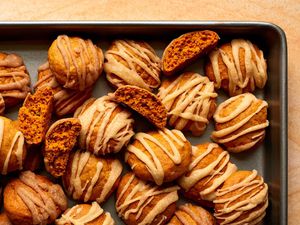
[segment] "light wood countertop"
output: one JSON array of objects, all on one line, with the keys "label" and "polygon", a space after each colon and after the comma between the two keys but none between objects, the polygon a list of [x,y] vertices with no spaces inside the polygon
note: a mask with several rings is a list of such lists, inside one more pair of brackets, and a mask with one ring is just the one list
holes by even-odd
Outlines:
[{"label": "light wood countertop", "polygon": [[300,220],[300,140],[299,136],[300,122],[300,64],[295,61],[300,57],[300,0],[253,0],[243,1],[223,0],[214,2],[210,0],[170,0],[166,1],[160,0],[86,0],[53,0],[49,1],[33,0],[10,0],[10,1],[0,1],[0,20],[224,20],[263,21],[275,23],[281,27],[286,33],[288,41],[288,47],[289,61],[288,65],[289,113],[289,122],[288,127],[289,135],[288,139],[289,143],[289,165],[288,169],[289,175],[289,214],[289,225],[298,225]]}]

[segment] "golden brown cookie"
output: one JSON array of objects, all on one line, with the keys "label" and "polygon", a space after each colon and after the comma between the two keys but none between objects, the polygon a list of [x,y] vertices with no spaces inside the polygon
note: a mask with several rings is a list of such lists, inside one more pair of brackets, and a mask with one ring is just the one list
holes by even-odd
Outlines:
[{"label": "golden brown cookie", "polygon": [[198,206],[188,203],[183,205],[179,206],[174,215],[168,224],[169,225],[216,225],[216,223],[215,219],[209,212],[202,208]]},{"label": "golden brown cookie", "polygon": [[153,131],[145,133],[141,132],[136,134],[132,143],[127,148],[125,155],[125,160],[131,167],[133,171],[140,179],[148,181],[154,181],[157,185],[161,185],[164,182],[170,182],[180,177],[187,171],[191,158],[191,145],[181,132],[177,130],[169,130],[165,128],[164,130]]},{"label": "golden brown cookie", "polygon": [[165,107],[162,103],[157,96],[146,90],[141,88],[129,85],[127,85],[119,88],[115,91],[114,96],[115,100],[122,103],[126,105],[137,112],[143,116],[158,128],[162,129],[166,126],[167,118],[167,111]]},{"label": "golden brown cookie", "polygon": [[117,187],[119,182],[122,170],[122,165],[119,160],[111,158],[101,158],[94,155],[89,152],[83,152],[78,150],[71,154],[65,174],[63,176],[63,182],[65,189],[66,193],[75,200],[79,200],[85,202],[92,201],[96,201],[100,204],[106,201],[108,198],[114,191]]},{"label": "golden brown cookie", "polygon": [[110,96],[103,96],[97,99],[92,98],[88,100],[75,112],[74,116],[80,120],[82,127],[79,138],[79,144],[81,148],[91,152],[97,155],[104,155],[110,153],[116,153],[120,151],[124,146],[126,146],[132,136],[134,135],[133,126],[134,121],[130,112],[121,106],[114,102]]},{"label": "golden brown cookie", "polygon": [[91,40],[84,40],[78,37],[69,37],[66,35],[59,35],[55,41],[53,42],[48,51],[48,55],[49,65],[51,70],[55,76],[56,80],[65,88],[82,91],[91,86],[95,83],[101,74],[103,69],[104,56],[100,48],[93,44]]},{"label": "golden brown cookie", "polygon": [[213,51],[209,55],[209,59],[205,67],[206,74],[209,78],[209,79],[215,83],[215,87],[224,89],[230,96],[234,96],[240,94],[248,92],[253,92],[256,87],[261,88],[265,86],[267,79],[267,65],[262,52],[256,45],[252,44],[249,40],[239,39],[235,39],[228,43],[224,44],[219,48]]},{"label": "golden brown cookie", "polygon": [[192,147],[192,160],[188,168],[188,172],[178,180],[178,183],[181,188],[183,193],[185,197],[194,201],[204,206],[209,207],[213,207],[213,203],[212,203],[215,198],[217,190],[229,176],[237,170],[237,167],[229,161],[230,159],[230,155],[216,144],[214,143],[205,143]]},{"label": "golden brown cookie", "polygon": [[176,203],[178,199],[178,195],[177,192],[178,188],[177,186],[167,187],[159,187],[155,185],[146,183],[144,181],[137,179],[133,173],[129,172],[124,176],[122,178],[116,194],[116,210],[118,214],[122,219],[126,225],[135,225],[139,224],[156,225],[164,225],[169,221],[176,209]]},{"label": "golden brown cookie", "polygon": [[24,137],[22,133],[13,121],[7,118],[0,116],[0,174],[5,175],[10,172],[23,169],[24,161],[26,156],[27,150]]},{"label": "golden brown cookie", "polygon": [[267,110],[268,104],[265,100],[258,99],[253,95],[249,93],[245,93],[234,97],[232,97],[219,105],[214,115],[215,125],[215,130],[210,137],[216,142],[225,146],[227,151],[234,152],[239,152],[247,150],[252,148],[262,142],[265,136],[265,128],[269,126],[269,122],[267,119]]},{"label": "golden brown cookie", "polygon": [[12,225],[11,221],[10,221],[5,212],[2,212],[0,215],[0,225]]},{"label": "golden brown cookie", "polygon": [[54,105],[53,110],[55,114],[59,117],[74,113],[76,109],[84,103],[87,99],[91,97],[93,86],[87,88],[82,91],[77,91],[69,89],[64,88],[61,84],[58,83],[55,77],[49,67],[49,63],[47,62],[40,66],[38,70],[38,80],[34,87],[36,89],[43,87],[48,86],[52,88],[54,93]]},{"label": "golden brown cookie", "polygon": [[20,108],[18,117],[19,125],[20,129],[24,135],[25,139],[28,144],[40,144],[44,140],[46,132],[48,129],[51,118],[53,103],[53,90],[49,87],[45,87],[37,90],[33,95],[29,94],[26,98],[22,107]]},{"label": "golden brown cookie", "polygon": [[76,143],[81,130],[81,126],[80,121],[76,118],[64,118],[66,119],[61,119],[52,124],[47,132],[45,140],[44,155],[44,159],[45,167],[48,172],[55,177],[59,177],[63,175],[66,169],[69,157],[70,151],[72,150]]},{"label": "golden brown cookie", "polygon": [[34,224],[49,224],[55,221],[55,220],[67,207],[67,200],[65,195],[62,189],[59,185],[53,183],[45,177],[35,174],[29,171],[25,171],[20,174],[18,178],[10,181],[5,188],[4,193],[4,208],[7,215],[13,224],[31,225]]},{"label": "golden brown cookie", "polygon": [[199,56],[206,54],[216,46],[220,37],[215,32],[208,30],[203,30],[201,31],[197,31],[186,33],[175,39],[168,45],[164,51],[162,58],[162,68],[164,75],[172,75],[177,72],[183,69],[187,66],[195,61]]},{"label": "golden brown cookie", "polygon": [[55,223],[57,225],[86,225],[84,224],[91,225],[115,225],[115,223],[109,212],[105,212],[98,204],[97,202],[93,202],[90,204],[78,204],[69,209],[63,214],[62,214],[61,218],[57,219]]},{"label": "golden brown cookie", "polygon": [[268,205],[268,187],[261,176],[259,176],[256,170],[251,171],[239,171],[232,174],[225,182],[221,188],[217,192],[215,201],[214,199],[215,207],[215,211],[214,215],[216,218],[218,223],[226,225],[241,224],[255,225],[260,224],[264,217],[266,213],[265,212]]},{"label": "golden brown cookie", "polygon": [[168,124],[173,128],[184,131],[191,131],[193,135],[198,136],[202,135],[215,111],[216,107],[216,100],[217,94],[214,90],[214,86],[213,82],[210,82],[208,78],[193,72],[185,72],[176,78],[164,80],[160,88],[157,96],[162,101],[168,112]]},{"label": "golden brown cookie", "polygon": [[146,89],[150,91],[156,88],[160,85],[160,77],[161,67],[160,58],[156,54],[152,47],[144,41],[122,40],[115,40],[111,45],[105,53],[105,58],[104,69],[106,73],[106,77],[110,84],[117,88],[124,85],[131,85],[140,87]]},{"label": "golden brown cookie", "polygon": [[0,112],[3,111],[3,107],[8,108],[22,102],[30,91],[30,77],[22,59],[19,55],[15,54],[9,54],[0,52],[0,98],[4,100],[5,104],[0,104]]}]

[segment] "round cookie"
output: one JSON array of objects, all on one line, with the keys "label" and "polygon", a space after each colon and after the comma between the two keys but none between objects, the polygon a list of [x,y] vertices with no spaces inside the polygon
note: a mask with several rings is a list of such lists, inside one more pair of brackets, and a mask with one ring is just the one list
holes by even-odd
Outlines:
[{"label": "round cookie", "polygon": [[109,212],[104,212],[104,210],[99,206],[97,202],[92,202],[92,204],[80,204],[76,205],[69,209],[63,214],[62,214],[61,218],[57,219],[55,223],[57,225],[82,225],[86,224],[91,225],[115,225],[115,223]]},{"label": "round cookie", "polygon": [[53,183],[45,177],[35,174],[29,171],[25,171],[20,174],[18,178],[10,181],[5,188],[4,193],[4,208],[7,215],[13,224],[31,225],[34,224],[49,224],[55,221],[55,220],[67,207],[67,200],[65,195],[62,189],[59,185]]},{"label": "round cookie", "polygon": [[[9,54],[0,52],[0,97],[1,101],[0,108],[0,112],[4,112],[4,108],[8,108],[16,105],[24,100],[30,91],[30,77],[22,59],[19,55],[13,54]],[[2,104],[4,100],[5,104]]]},{"label": "round cookie", "polygon": [[89,87],[93,85],[102,73],[103,67],[104,57],[101,49],[93,44],[91,40],[84,40],[78,37],[69,37],[66,35],[59,35],[49,48],[48,53],[49,66],[55,77],[58,82],[65,88],[82,91]]},{"label": "round cookie", "polygon": [[9,119],[4,117],[0,117],[0,174],[5,175],[10,172],[18,170],[22,170],[27,151],[24,137],[22,133],[18,128],[16,123]]},{"label": "round cookie", "polygon": [[106,73],[106,77],[110,84],[117,88],[124,85],[131,85],[140,87],[146,89],[150,91],[159,87],[160,83],[160,71],[161,73],[160,65],[161,67],[160,58],[156,54],[152,47],[144,41],[122,40],[116,40],[112,42],[109,48],[105,53],[105,58],[104,69]]},{"label": "round cookie", "polygon": [[216,223],[215,219],[209,212],[202,208],[198,206],[188,203],[183,205],[182,205],[176,210],[175,214],[172,218],[168,224],[169,225],[216,225]]},{"label": "round cookie", "polygon": [[138,179],[133,173],[129,172],[124,176],[122,178],[117,191],[116,198],[116,210],[118,214],[122,219],[126,225],[135,225],[139,224],[156,225],[164,225],[169,221],[176,209],[176,202],[178,198],[177,190],[180,189],[176,186],[168,187],[159,187],[152,184],[148,184],[143,181]]},{"label": "round cookie", "polygon": [[158,93],[158,98],[162,101],[168,112],[168,124],[173,128],[184,131],[191,131],[194,136],[198,136],[202,135],[215,111],[216,107],[216,100],[217,94],[214,90],[214,86],[213,82],[210,82],[208,78],[192,72],[185,72],[176,78],[165,80],[163,81]]},{"label": "round cookie", "polygon": [[51,87],[54,93],[54,100],[53,105],[54,103],[53,111],[58,117],[62,117],[66,115],[74,113],[77,108],[82,105],[85,101],[91,97],[93,87],[88,87],[82,91],[77,91],[69,89],[64,88],[61,84],[58,83],[54,75],[49,67],[49,63],[47,62],[39,67],[38,72],[38,80],[34,87],[35,90],[47,86]]},{"label": "round cookie", "polygon": [[248,92],[253,92],[256,87],[261,88],[265,86],[267,79],[267,65],[262,52],[256,45],[252,44],[249,40],[239,39],[234,39],[229,43],[225,43],[219,48],[213,51],[209,55],[209,59],[205,67],[206,74],[209,78],[209,79],[215,83],[215,87],[224,89],[230,96],[234,96],[240,94]]},{"label": "round cookie", "polygon": [[122,165],[119,160],[115,159],[107,158],[103,158],[97,157],[89,152],[83,152],[78,150],[75,152],[71,153],[65,174],[63,176],[63,183],[66,193],[75,200],[79,200],[85,202],[92,201],[96,201],[100,204],[106,201],[107,199],[117,187],[119,182],[122,171]]},{"label": "round cookie", "polygon": [[175,130],[170,130],[166,129],[156,131],[152,131],[145,133],[141,132],[136,134],[132,143],[127,148],[125,155],[125,160],[131,167],[134,173],[141,179],[148,181],[154,181],[158,186],[166,182],[170,182],[180,177],[187,171],[191,158],[191,145],[187,139],[184,136],[181,131]]},{"label": "round cookie", "polygon": [[0,224],[3,225],[12,225],[11,221],[10,221],[5,212],[4,212],[0,214]]},{"label": "round cookie", "polygon": [[192,147],[192,158],[190,166],[189,164],[188,172],[178,180],[178,183],[181,188],[183,193],[185,197],[194,201],[204,206],[213,207],[213,203],[212,202],[215,198],[216,192],[217,190],[229,176],[237,170],[237,167],[229,161],[230,159],[230,155],[216,144],[214,143],[205,143]]},{"label": "round cookie", "polygon": [[261,176],[259,176],[256,170],[251,171],[238,171],[232,174],[225,182],[221,188],[217,191],[216,195],[216,199],[214,200],[215,206],[215,211],[214,215],[216,218],[218,223],[222,225],[238,224],[242,224],[255,225],[260,224],[264,217],[266,213],[265,212],[268,205],[268,187]]},{"label": "round cookie", "polygon": [[265,128],[269,126],[269,122],[267,119],[267,110],[268,104],[265,100],[258,99],[253,95],[249,93],[245,93],[234,97],[232,97],[227,100],[219,105],[214,115],[215,125],[215,130],[210,137],[216,142],[225,146],[227,151],[234,152],[241,152],[252,148],[258,145],[258,143],[262,142],[265,136]]},{"label": "round cookie", "polygon": [[110,153],[116,153],[120,151],[123,147],[127,145],[130,139],[134,134],[133,127],[134,121],[130,112],[115,102],[108,96],[103,96],[97,99],[93,98],[86,101],[81,107],[77,109],[74,115],[76,117],[80,120],[82,127],[79,138],[79,144],[81,148],[91,152],[96,155],[104,155]]}]

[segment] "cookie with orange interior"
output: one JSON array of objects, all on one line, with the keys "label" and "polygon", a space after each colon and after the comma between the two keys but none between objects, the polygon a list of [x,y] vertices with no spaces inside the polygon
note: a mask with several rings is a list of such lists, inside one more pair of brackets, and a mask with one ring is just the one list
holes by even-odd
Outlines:
[{"label": "cookie with orange interior", "polygon": [[208,207],[213,207],[213,201],[216,196],[216,192],[229,176],[237,170],[237,168],[234,164],[230,162],[230,156],[228,152],[224,150],[214,143],[204,143],[192,147],[192,159],[187,172],[177,181],[182,190],[183,195],[187,198],[192,200],[203,206]]},{"label": "cookie with orange interior", "polygon": [[57,81],[65,88],[82,91],[91,86],[95,83],[101,74],[103,69],[104,57],[101,48],[93,44],[93,42],[89,39],[85,40],[81,38],[77,37],[69,37],[66,35],[59,35],[55,41],[51,45],[48,51],[48,59],[50,68],[54,75]]},{"label": "cookie with orange interior", "polygon": [[44,152],[44,159],[45,167],[48,172],[55,177],[59,177],[63,175],[66,169],[69,157],[70,152],[73,148],[77,142],[77,138],[81,130],[81,125],[79,119],[75,118],[64,118],[66,119],[61,119],[52,124],[46,134]]},{"label": "cookie with orange interior", "polygon": [[39,89],[33,94],[28,94],[22,106],[19,111],[18,120],[19,124],[19,128],[24,135],[25,139],[28,144],[40,144],[44,139],[50,123],[52,113],[53,101],[53,90],[49,87],[45,87],[40,89]]},{"label": "cookie with orange interior", "polygon": [[201,207],[188,203],[179,206],[174,215],[168,224],[169,225],[216,225],[216,221],[214,217],[208,211]]},{"label": "cookie with orange interior", "polygon": [[215,211],[214,215],[216,218],[218,223],[226,225],[235,224],[249,224],[253,225],[260,224],[265,216],[268,205],[268,185],[264,181],[262,177],[258,174],[256,170],[251,171],[238,171],[232,174],[224,183],[221,188],[217,190],[216,197],[214,201],[215,207],[214,206]]},{"label": "cookie with orange interior", "polygon": [[168,76],[180,71],[193,62],[201,56],[208,53],[210,51],[217,45],[219,38],[218,34],[213,31],[207,30],[203,30],[201,31],[197,31],[186,33],[173,40],[165,49],[162,58],[162,69],[164,74]]},{"label": "cookie with orange interior", "polygon": [[267,119],[267,111],[268,103],[261,99],[256,98],[253,94],[249,93],[245,93],[228,99],[219,105],[214,115],[215,125],[215,131],[212,132],[211,138],[217,143],[225,146],[227,151],[238,153],[236,152],[240,152],[255,148],[258,144],[262,142],[265,136],[266,131],[264,130],[268,127],[269,123]]},{"label": "cookie with orange interior", "polygon": [[140,114],[157,127],[162,129],[166,126],[167,118],[167,111],[165,107],[156,95],[144,89],[134,86],[126,85],[119,88],[115,91],[113,96],[115,100],[126,105],[132,109]]},{"label": "cookie with orange interior", "polygon": [[109,212],[105,212],[99,205],[97,202],[93,202],[90,204],[78,204],[66,210],[59,219],[58,218],[55,222],[56,225],[77,225],[82,224],[82,225],[86,224],[91,225],[115,225],[115,223]]}]

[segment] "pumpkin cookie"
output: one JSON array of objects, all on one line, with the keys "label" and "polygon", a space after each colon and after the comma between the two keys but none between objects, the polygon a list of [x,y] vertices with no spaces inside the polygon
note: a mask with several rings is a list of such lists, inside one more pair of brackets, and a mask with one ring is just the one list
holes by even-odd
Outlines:
[{"label": "pumpkin cookie", "polygon": [[126,85],[119,88],[115,91],[114,96],[115,100],[124,104],[131,108],[143,116],[147,119],[158,128],[162,129],[166,126],[167,118],[167,111],[165,107],[162,103],[157,96],[146,90],[135,86]]},{"label": "pumpkin cookie", "polygon": [[140,87],[146,89],[150,91],[156,88],[160,85],[160,58],[156,54],[152,47],[145,42],[141,41],[123,40],[115,40],[111,45],[108,50],[105,54],[105,58],[104,69],[106,73],[106,77],[109,82],[115,87],[119,87],[125,85],[131,85]]},{"label": "pumpkin cookie", "polygon": [[84,40],[78,37],[69,37],[66,35],[60,35],[52,44],[49,49],[48,54],[49,65],[51,70],[55,76],[56,80],[65,88],[77,90],[82,91],[91,86],[95,83],[101,74],[103,69],[103,65],[104,57],[101,49],[93,44],[91,40]]},{"label": "pumpkin cookie", "polygon": [[28,144],[40,144],[44,140],[46,132],[48,129],[51,118],[53,102],[53,90],[49,87],[45,87],[37,90],[33,95],[29,94],[25,100],[23,106],[20,108],[18,117],[19,125],[20,129],[24,135],[25,139]]},{"label": "pumpkin cookie", "polygon": [[219,37],[215,32],[208,30],[201,31],[196,31],[184,34],[179,37],[175,39],[168,45],[164,51],[162,59],[162,69],[164,74],[168,76],[173,74],[183,69],[187,66],[193,62],[199,57],[207,53],[215,47],[218,43]]},{"label": "pumpkin cookie", "polygon": [[81,129],[81,125],[79,120],[75,118],[67,118],[56,121],[54,124],[53,123],[47,132],[45,140],[44,157],[44,161],[46,169],[49,173],[55,177],[62,176],[65,172],[69,158],[69,154],[75,145]]}]

